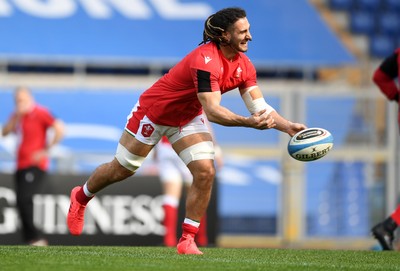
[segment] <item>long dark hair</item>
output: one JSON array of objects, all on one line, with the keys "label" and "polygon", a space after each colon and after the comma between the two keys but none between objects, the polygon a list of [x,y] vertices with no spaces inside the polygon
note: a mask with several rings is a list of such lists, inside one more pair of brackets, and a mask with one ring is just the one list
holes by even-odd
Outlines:
[{"label": "long dark hair", "polygon": [[238,20],[246,17],[246,12],[242,8],[234,7],[226,8],[219,11],[214,14],[209,16],[206,20],[204,26],[203,37],[203,41],[198,45],[204,44],[211,41],[217,44],[226,44],[226,42],[222,36],[222,33],[225,32]]}]

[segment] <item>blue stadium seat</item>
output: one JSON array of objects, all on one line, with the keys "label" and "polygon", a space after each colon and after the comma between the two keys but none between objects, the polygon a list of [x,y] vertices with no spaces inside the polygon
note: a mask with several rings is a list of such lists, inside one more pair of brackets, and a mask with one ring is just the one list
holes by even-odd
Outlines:
[{"label": "blue stadium seat", "polygon": [[396,12],[400,14],[400,1],[398,0],[386,0],[384,1],[385,3],[385,8],[387,11],[391,11]]},{"label": "blue stadium seat", "polygon": [[396,48],[394,39],[390,36],[386,35],[377,35],[372,37],[371,36],[369,50],[372,57],[380,58],[384,58],[392,54]]},{"label": "blue stadium seat", "polygon": [[381,0],[358,0],[357,3],[357,10],[364,11],[376,11],[380,9],[381,7]]},{"label": "blue stadium seat", "polygon": [[384,12],[386,13],[381,13],[377,20],[377,24],[380,32],[381,33],[385,35],[399,35],[400,33],[400,17],[398,13],[392,12]]},{"label": "blue stadium seat", "polygon": [[376,26],[375,17],[373,13],[372,12],[360,11],[355,11],[350,14],[350,28],[352,33],[357,34],[361,34],[372,35],[374,34],[376,30]]},{"label": "blue stadium seat", "polygon": [[330,0],[329,4],[330,6],[333,10],[342,11],[350,11],[354,6],[354,0]]}]

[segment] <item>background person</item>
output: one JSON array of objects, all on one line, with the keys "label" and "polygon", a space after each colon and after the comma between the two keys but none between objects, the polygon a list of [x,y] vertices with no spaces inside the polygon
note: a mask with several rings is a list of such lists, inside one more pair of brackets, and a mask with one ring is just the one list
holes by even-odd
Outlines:
[{"label": "background person", "polygon": [[[226,126],[234,126],[249,127],[262,130],[274,128],[291,136],[307,127],[303,124],[290,122],[277,113],[264,99],[261,91],[257,84],[256,69],[244,53],[248,48],[248,43],[252,38],[250,32],[250,25],[246,17],[246,12],[240,8],[225,8],[207,18],[203,35],[203,44],[192,51],[139,97],[139,100],[130,113],[116,152],[115,159],[98,167],[83,186],[74,187],[71,192],[71,201],[67,219],[68,227],[72,235],[80,235],[83,228],[85,207],[94,195],[109,185],[123,180],[133,175],[162,136],[167,136],[174,150],[187,165],[193,176],[193,182],[187,194],[185,218],[182,227],[182,234],[177,246],[177,253],[182,254],[203,254],[198,248],[194,240],[199,228],[200,221],[207,209],[215,176],[213,139],[204,120],[203,110],[209,121]],[[251,114],[247,116],[238,115],[220,104],[222,94],[237,88]]]},{"label": "background person", "polygon": [[[14,96],[15,102],[15,110],[10,117],[8,121],[2,128],[2,135],[5,136],[11,133],[15,133],[18,138],[18,144],[16,156],[17,162],[15,176],[15,185],[18,211],[21,217],[23,237],[24,241],[29,244],[39,246],[47,245],[47,241],[43,239],[40,232],[34,224],[33,209],[33,195],[41,193],[45,183],[45,178],[49,165],[49,150],[62,139],[64,132],[63,124],[61,120],[57,119],[44,107],[36,103],[29,89],[25,87],[20,87],[15,90]],[[52,137],[48,142],[47,137],[47,131],[52,128],[54,132]]]},{"label": "background person", "polygon": [[[400,68],[400,48],[398,48],[393,54],[384,59],[380,65],[375,71],[373,75],[373,81],[379,88],[389,101],[393,101],[399,104],[399,88],[397,80],[398,80],[400,73],[399,66]],[[394,233],[396,229],[400,223],[400,204],[393,212],[392,214],[383,221],[374,226],[371,231],[373,235],[379,242],[383,250],[393,250]],[[398,120],[400,126],[400,110],[399,110]]]}]

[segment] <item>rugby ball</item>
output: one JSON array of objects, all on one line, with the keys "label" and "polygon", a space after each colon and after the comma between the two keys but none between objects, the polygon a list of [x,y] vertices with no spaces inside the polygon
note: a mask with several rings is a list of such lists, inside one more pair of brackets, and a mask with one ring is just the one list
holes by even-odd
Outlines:
[{"label": "rugby ball", "polygon": [[321,158],[325,156],[333,147],[333,137],[330,132],[322,128],[308,128],[297,133],[289,140],[288,145],[288,152],[294,159],[305,162],[309,161],[313,161]]}]

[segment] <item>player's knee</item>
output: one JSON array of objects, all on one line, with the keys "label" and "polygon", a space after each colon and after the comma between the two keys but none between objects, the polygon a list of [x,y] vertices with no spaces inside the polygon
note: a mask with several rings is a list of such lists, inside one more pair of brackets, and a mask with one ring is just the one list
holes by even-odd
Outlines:
[{"label": "player's knee", "polygon": [[131,174],[131,175],[137,171],[137,170],[142,164],[145,158],[131,153],[122,145],[118,143],[117,151],[115,157],[119,164],[132,173]]},{"label": "player's knee", "polygon": [[213,165],[214,164],[210,164],[205,163],[198,165],[197,163],[195,166],[196,169],[192,171],[193,175],[193,182],[192,186],[196,187],[198,189],[205,191],[205,192],[211,190],[211,189],[213,185],[215,174],[215,169]]},{"label": "player's knee", "polygon": [[133,175],[135,172],[121,165],[117,159],[114,160],[115,164],[113,164],[113,169],[112,167],[111,172],[115,173],[113,175],[111,178],[113,179],[113,182],[116,182],[124,180],[129,177]]},{"label": "player's knee", "polygon": [[191,161],[201,160],[214,160],[215,153],[214,150],[213,142],[209,141],[205,141],[190,146],[180,152],[179,155],[180,157],[187,166]]},{"label": "player's knee", "polygon": [[197,172],[197,178],[203,180],[210,182],[212,182],[215,176],[215,169],[213,165],[209,166],[203,167]]},{"label": "player's knee", "polygon": [[94,171],[93,175],[100,176],[102,177],[105,182],[109,185],[123,180],[133,175],[135,173],[121,166],[117,159],[113,159],[111,162],[105,163],[101,165]]}]

